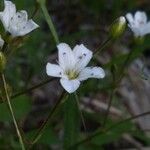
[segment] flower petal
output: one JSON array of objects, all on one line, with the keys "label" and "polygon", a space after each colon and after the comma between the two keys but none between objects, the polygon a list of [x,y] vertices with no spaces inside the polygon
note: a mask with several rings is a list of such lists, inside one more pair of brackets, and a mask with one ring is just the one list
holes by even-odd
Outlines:
[{"label": "flower petal", "polygon": [[138,11],[136,12],[134,17],[136,22],[142,24],[140,23],[145,24],[147,22],[147,18],[146,13],[141,11]]},{"label": "flower petal", "polygon": [[73,50],[73,52],[75,56],[76,62],[77,62],[76,65],[75,69],[78,71],[80,71],[85,67],[86,67],[89,62],[91,59],[93,54],[92,51],[91,51],[88,49],[82,44],[80,45],[76,45]]},{"label": "flower petal", "polygon": [[103,69],[100,67],[87,67],[81,71],[78,77],[79,81],[87,80],[89,78],[99,78],[97,79],[101,78],[104,78],[105,77],[105,73]]},{"label": "flower petal", "polygon": [[148,24],[144,24],[146,25],[141,29],[142,31],[142,36],[143,36],[150,33],[150,22],[146,23]]},{"label": "flower petal", "polygon": [[25,23],[23,27],[22,25],[18,33],[18,36],[23,36],[27,34],[35,29],[39,27],[39,25],[37,25],[31,18],[30,20],[26,22],[26,25]]},{"label": "flower petal", "polygon": [[63,73],[63,71],[59,65],[51,64],[52,63],[47,63],[46,67],[46,71],[47,75],[55,77],[62,77]]},{"label": "flower petal", "polygon": [[127,19],[130,25],[133,25],[134,21],[133,15],[131,13],[127,13],[126,15],[126,19]]},{"label": "flower petal", "polygon": [[63,87],[68,93],[72,93],[76,91],[79,87],[80,85],[80,81],[76,79],[75,80],[71,80],[63,79],[63,77],[60,81],[60,82]]},{"label": "flower petal", "polygon": [[26,24],[27,22],[28,16],[26,11],[22,10],[23,11],[18,12],[15,14],[14,15],[11,19],[10,22],[9,29],[8,27],[8,32],[10,32],[13,37],[18,36],[20,36],[20,33],[19,33],[23,28]]},{"label": "flower petal", "polygon": [[58,50],[59,64],[64,70],[66,70],[73,69],[73,68],[75,64],[75,59],[72,51],[69,45],[65,43],[59,43],[61,44],[57,45]]},{"label": "flower petal", "polygon": [[4,3],[5,7],[3,12],[0,12],[0,18],[4,26],[5,30],[8,30],[11,18],[15,15],[16,11],[16,7],[15,4],[14,4],[10,1],[5,0]]}]

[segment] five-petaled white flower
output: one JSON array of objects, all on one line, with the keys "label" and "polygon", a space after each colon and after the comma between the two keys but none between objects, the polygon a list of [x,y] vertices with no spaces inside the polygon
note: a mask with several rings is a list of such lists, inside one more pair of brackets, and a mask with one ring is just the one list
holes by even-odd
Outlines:
[{"label": "five-petaled white flower", "polygon": [[70,48],[68,44],[64,43],[61,43],[57,46],[58,50],[58,55],[59,59],[58,61],[59,65],[48,63],[47,63],[46,67],[46,71],[49,76],[57,77],[61,77],[60,82],[63,87],[68,93],[72,93],[76,91],[78,88],[80,84],[80,81],[83,81],[88,79],[89,78],[104,78],[105,74],[104,70],[102,68],[98,67],[86,67],[90,60],[91,60],[92,56],[93,53],[89,50],[82,44],[80,45],[76,45],[73,50]]},{"label": "five-petaled white flower", "polygon": [[5,7],[3,12],[0,12],[0,18],[3,24],[6,31],[10,33],[13,37],[22,36],[26,35],[27,34],[38,27],[39,27],[32,19],[28,20],[28,15],[26,11],[24,10],[23,10],[16,12],[16,8],[15,4],[14,4],[10,1],[4,0],[4,3]]},{"label": "five-petaled white flower", "polygon": [[4,41],[1,37],[1,34],[0,36],[0,47],[3,47]]},{"label": "five-petaled white flower", "polygon": [[147,21],[147,17],[146,13],[141,11],[137,11],[134,16],[130,13],[128,13],[127,12],[126,17],[129,23],[128,25],[131,29],[133,32],[136,38],[137,37],[141,37],[145,35],[150,33],[150,22]]}]

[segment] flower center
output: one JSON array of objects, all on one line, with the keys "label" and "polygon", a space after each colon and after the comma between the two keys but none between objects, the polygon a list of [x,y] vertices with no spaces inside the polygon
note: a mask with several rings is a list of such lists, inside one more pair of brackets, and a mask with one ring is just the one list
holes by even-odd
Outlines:
[{"label": "flower center", "polygon": [[69,80],[72,80],[77,78],[79,74],[79,73],[73,70],[70,70],[66,71],[66,73],[67,77],[68,75]]}]

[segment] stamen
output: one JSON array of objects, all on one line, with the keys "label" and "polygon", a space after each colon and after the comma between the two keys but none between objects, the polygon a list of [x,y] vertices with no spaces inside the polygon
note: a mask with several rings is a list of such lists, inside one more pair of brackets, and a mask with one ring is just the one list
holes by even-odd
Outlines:
[{"label": "stamen", "polygon": [[63,52],[63,55],[66,55],[66,52]]},{"label": "stamen", "polygon": [[84,56],[88,55],[84,53],[83,56]]}]

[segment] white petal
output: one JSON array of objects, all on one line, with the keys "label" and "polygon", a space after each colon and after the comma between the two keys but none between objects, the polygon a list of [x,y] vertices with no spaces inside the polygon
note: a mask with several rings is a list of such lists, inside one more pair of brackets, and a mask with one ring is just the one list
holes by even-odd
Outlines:
[{"label": "white petal", "polygon": [[82,44],[80,45],[76,45],[73,50],[73,52],[75,56],[76,61],[77,63],[76,64],[76,68],[75,69],[79,71],[80,71],[85,67],[86,67],[89,62],[91,59],[93,54],[92,51],[91,51],[88,49]]},{"label": "white petal", "polygon": [[0,47],[2,47],[4,43],[4,41],[1,37],[0,35]]},{"label": "white petal", "polygon": [[132,14],[131,13],[127,13],[126,16],[127,21],[128,19],[129,24],[131,24],[131,26],[134,22],[134,19]]},{"label": "white petal", "polygon": [[22,26],[21,27],[16,35],[19,36],[23,36],[27,34],[35,29],[39,27],[39,25],[37,25],[31,18],[30,20],[26,22],[27,23]]},{"label": "white petal", "polygon": [[11,34],[13,37],[18,36],[20,36],[20,33],[19,33],[23,28],[26,24],[27,22],[28,16],[26,11],[22,10],[23,11],[18,12],[15,14],[14,15],[11,19],[10,21],[9,28],[7,29],[10,34],[11,32]]},{"label": "white petal", "polygon": [[80,81],[87,80],[89,78],[99,78],[97,79],[101,78],[104,78],[105,77],[105,73],[103,69],[100,67],[87,67],[81,71],[78,77],[78,78]]},{"label": "white petal", "polygon": [[73,68],[75,64],[75,59],[73,53],[73,52],[68,44],[64,43],[59,43],[61,44],[57,45],[58,50],[59,64],[64,70],[66,70],[73,69]]},{"label": "white petal", "polygon": [[51,64],[52,63],[47,63],[46,67],[46,71],[47,75],[55,77],[62,77],[63,73],[63,71],[59,65]]},{"label": "white petal", "polygon": [[135,14],[135,20],[137,23],[141,23],[145,24],[147,21],[147,17],[145,12],[137,11]]},{"label": "white petal", "polygon": [[5,0],[4,3],[5,7],[3,12],[0,12],[0,18],[4,26],[5,30],[7,30],[8,29],[11,18],[15,15],[16,11],[16,8],[14,4],[10,1]]},{"label": "white petal", "polygon": [[60,82],[63,87],[68,93],[72,93],[76,91],[79,87],[80,85],[80,81],[75,79],[76,80],[73,80],[61,79]]},{"label": "white petal", "polygon": [[142,30],[142,34],[143,36],[150,33],[150,22],[149,22],[146,24],[145,25],[141,30]]},{"label": "white petal", "polygon": [[141,32],[141,28],[139,28],[135,26],[129,26],[133,32],[135,37],[137,37],[142,36]]}]

